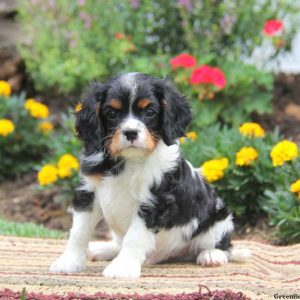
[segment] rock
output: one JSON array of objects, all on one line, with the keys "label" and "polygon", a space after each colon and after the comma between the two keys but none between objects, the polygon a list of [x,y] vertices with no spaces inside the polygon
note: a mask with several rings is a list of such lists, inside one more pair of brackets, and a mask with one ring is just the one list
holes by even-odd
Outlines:
[{"label": "rock", "polygon": [[17,44],[22,42],[23,37],[21,33],[22,31],[21,24],[17,22],[15,16],[17,12],[18,0],[0,0],[0,67],[0,80],[5,80],[9,82],[12,86],[14,92],[19,92],[23,88],[24,80],[24,64],[21,59],[17,49]]},{"label": "rock", "polygon": [[20,74],[17,74],[9,78],[8,82],[11,84],[13,90],[16,91],[20,91],[22,89],[22,85],[24,80],[24,75]]},{"label": "rock", "polygon": [[2,17],[16,12],[17,10],[17,1],[15,0],[1,0],[0,3],[0,17]]},{"label": "rock", "polygon": [[0,60],[1,65],[0,73],[0,79],[7,79],[11,77],[16,74],[21,64],[21,60],[19,55],[15,56],[17,57],[8,58],[2,57],[2,60],[0,56]]},{"label": "rock", "polygon": [[5,20],[0,18],[0,48],[3,52],[4,49],[8,53],[12,54],[17,52],[16,49],[16,43],[20,41],[21,33],[21,26],[19,23],[9,20]]},{"label": "rock", "polygon": [[285,114],[291,117],[292,117],[298,121],[300,121],[300,105],[298,105],[293,103],[289,103],[285,108]]}]

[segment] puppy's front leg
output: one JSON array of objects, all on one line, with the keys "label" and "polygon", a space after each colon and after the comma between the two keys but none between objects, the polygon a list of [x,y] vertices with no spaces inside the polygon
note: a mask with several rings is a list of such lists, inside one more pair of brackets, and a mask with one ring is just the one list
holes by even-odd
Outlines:
[{"label": "puppy's front leg", "polygon": [[73,223],[68,242],[64,252],[51,266],[50,269],[51,272],[59,272],[70,273],[82,271],[85,267],[87,253],[87,249],[91,234],[102,217],[102,212],[100,208],[94,202],[92,210],[82,211],[74,211],[73,216]]},{"label": "puppy's front leg", "polygon": [[154,248],[155,244],[155,234],[151,231],[147,229],[145,223],[137,214],[134,218],[123,240],[122,247],[120,252],[116,258],[106,267],[103,273],[104,277],[121,278],[136,278],[140,277],[141,273],[141,267],[145,260],[147,254],[151,252]]}]

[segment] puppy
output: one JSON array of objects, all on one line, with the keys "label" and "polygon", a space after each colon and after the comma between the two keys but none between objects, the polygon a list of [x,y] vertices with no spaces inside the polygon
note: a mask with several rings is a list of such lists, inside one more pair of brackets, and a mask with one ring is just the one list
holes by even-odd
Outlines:
[{"label": "puppy", "polygon": [[192,260],[202,266],[213,266],[225,264],[230,260],[243,260],[247,253],[234,252],[231,243],[231,234],[234,228],[232,216],[222,201],[209,186],[203,178],[182,155],[177,139],[184,135],[187,126],[191,120],[191,112],[187,101],[172,86],[170,82],[140,73],[129,73],[113,78],[105,84],[94,83],[82,98],[82,108],[76,115],[76,129],[79,137],[84,143],[84,150],[81,160],[81,183],[73,203],[73,224],[65,251],[51,266],[51,272],[78,272],[84,269],[87,256],[87,250],[91,234],[98,222],[104,218],[112,232],[113,239],[109,242],[91,243],[88,253],[92,260],[112,260],[103,272],[103,276],[110,277],[138,278],[141,274],[141,266],[145,263],[153,264],[168,260]]}]

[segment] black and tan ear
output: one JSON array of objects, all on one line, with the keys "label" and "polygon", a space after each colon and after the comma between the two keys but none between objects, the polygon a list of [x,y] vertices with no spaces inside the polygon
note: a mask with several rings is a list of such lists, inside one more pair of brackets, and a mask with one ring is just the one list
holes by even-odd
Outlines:
[{"label": "black and tan ear", "polygon": [[184,96],[181,95],[173,86],[169,80],[165,79],[160,83],[159,93],[161,93],[161,103],[163,112],[162,113],[162,137],[165,144],[169,146],[176,143],[176,140],[180,137],[185,135],[186,128],[191,121],[192,117],[190,106]]},{"label": "black and tan ear", "polygon": [[97,82],[93,82],[90,86],[83,94],[79,105],[77,109],[76,114],[75,129],[78,136],[85,144],[86,150],[91,149],[91,153],[93,151],[100,150],[100,142],[104,137],[104,130],[100,115],[101,103],[105,97],[106,91],[106,86]]}]

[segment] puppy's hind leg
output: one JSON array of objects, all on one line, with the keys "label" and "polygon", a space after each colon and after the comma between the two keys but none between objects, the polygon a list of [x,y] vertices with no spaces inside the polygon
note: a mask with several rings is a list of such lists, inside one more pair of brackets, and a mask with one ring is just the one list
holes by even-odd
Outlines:
[{"label": "puppy's hind leg", "polygon": [[113,240],[109,241],[89,242],[88,252],[87,254],[89,259],[92,261],[96,261],[101,260],[109,261],[115,258],[118,254],[120,250],[121,246],[121,241],[113,232]]},{"label": "puppy's hind leg", "polygon": [[201,253],[198,254],[196,262],[202,266],[217,266],[226,264],[229,261],[232,248],[231,239],[231,233],[233,229],[232,215],[229,215],[226,219],[217,222],[212,226],[205,232],[200,234],[196,239],[196,243],[194,241],[194,249],[196,244]]},{"label": "puppy's hind leg", "polygon": [[77,197],[81,197],[81,207],[76,206],[76,202],[74,203],[73,222],[72,228],[70,232],[70,236],[66,247],[62,255],[51,265],[50,270],[52,272],[57,272],[70,273],[82,271],[85,267],[88,243],[90,239],[91,234],[95,227],[102,217],[102,213],[100,208],[98,204],[94,201],[94,193],[84,191],[80,191]]},{"label": "puppy's hind leg", "polygon": [[202,266],[217,266],[225,264],[228,262],[228,256],[225,251],[215,248],[213,249],[206,249],[201,251],[197,258],[197,259],[196,263]]}]

